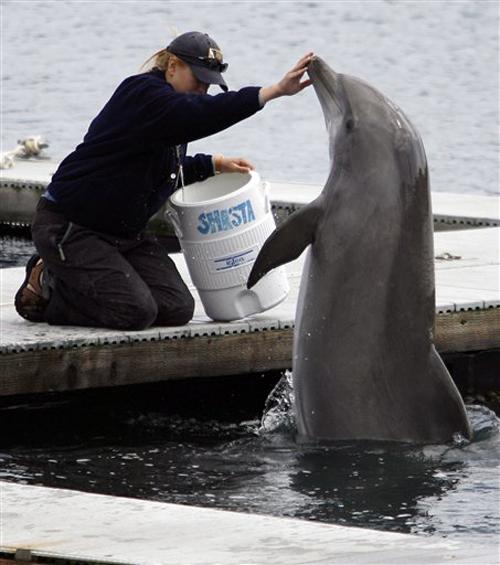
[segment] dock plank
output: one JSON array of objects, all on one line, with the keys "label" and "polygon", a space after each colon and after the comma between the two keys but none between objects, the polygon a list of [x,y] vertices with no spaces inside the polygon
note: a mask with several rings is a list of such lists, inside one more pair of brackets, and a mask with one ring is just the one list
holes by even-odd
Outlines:
[{"label": "dock plank", "polygon": [[14,553],[18,549],[31,550],[31,556],[50,557],[81,562],[98,561],[110,563],[172,563],[183,565],[270,563],[274,565],[315,564],[399,564],[455,563],[488,565],[496,562],[495,549],[438,537],[420,536],[321,523],[295,519],[241,513],[65,490],[0,482],[0,490],[2,521],[1,551]]},{"label": "dock plank", "polygon": [[435,343],[437,350],[441,353],[476,351],[496,349],[500,347],[500,308],[481,309],[473,307],[455,312],[437,316],[435,330]]}]

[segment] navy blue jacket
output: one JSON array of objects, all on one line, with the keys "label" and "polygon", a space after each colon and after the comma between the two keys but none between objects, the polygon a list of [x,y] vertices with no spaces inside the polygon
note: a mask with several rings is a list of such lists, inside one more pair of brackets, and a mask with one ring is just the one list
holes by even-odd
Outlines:
[{"label": "navy blue jacket", "polygon": [[178,172],[177,145],[182,159],[185,184],[203,180],[214,174],[211,155],[200,154],[190,157],[185,156],[187,143],[216,133],[252,115],[261,108],[259,101],[259,87],[247,87],[240,90],[214,95],[177,93],[167,81],[162,71],[154,70],[125,78],[101,111],[91,123],[82,143],[61,162],[48,187],[45,196],[56,203],[57,207],[69,220],[101,232],[125,236],[131,236],[143,230],[151,216],[155,214],[175,189],[176,179],[171,177]]}]

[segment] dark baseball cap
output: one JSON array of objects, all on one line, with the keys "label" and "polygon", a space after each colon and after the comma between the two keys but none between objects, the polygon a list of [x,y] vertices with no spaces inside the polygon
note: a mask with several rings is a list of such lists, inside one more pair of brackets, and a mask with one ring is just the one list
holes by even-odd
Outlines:
[{"label": "dark baseball cap", "polygon": [[227,69],[228,64],[223,62],[223,55],[216,42],[205,33],[193,31],[184,33],[178,36],[167,46],[166,50],[175,55],[185,62],[188,63],[193,73],[198,80],[206,84],[218,84],[226,92],[228,89],[227,85],[221,74]]}]

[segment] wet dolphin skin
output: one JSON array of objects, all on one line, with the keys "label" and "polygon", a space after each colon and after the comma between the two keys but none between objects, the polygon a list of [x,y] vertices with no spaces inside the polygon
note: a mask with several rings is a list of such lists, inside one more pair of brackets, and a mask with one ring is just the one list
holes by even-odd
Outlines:
[{"label": "wet dolphin skin", "polygon": [[360,79],[334,72],[321,58],[314,57],[308,71],[323,110],[330,143],[331,170],[325,186],[318,198],[292,215],[268,238],[254,264],[248,283],[250,288],[269,270],[294,259],[308,246],[297,305],[293,360],[293,373],[298,431],[301,436],[322,439],[367,439],[436,443],[449,442],[457,432],[469,439],[472,433],[463,401],[433,344],[435,304],[433,229],[427,160],[420,136],[405,114],[381,93]]}]

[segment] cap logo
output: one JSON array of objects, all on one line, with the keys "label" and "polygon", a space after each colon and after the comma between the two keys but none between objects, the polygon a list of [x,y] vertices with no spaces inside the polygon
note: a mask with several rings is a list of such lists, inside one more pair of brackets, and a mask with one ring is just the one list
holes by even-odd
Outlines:
[{"label": "cap logo", "polygon": [[210,59],[214,59],[221,63],[222,63],[223,59],[223,55],[222,51],[213,48],[209,48],[208,53],[208,58]]}]

